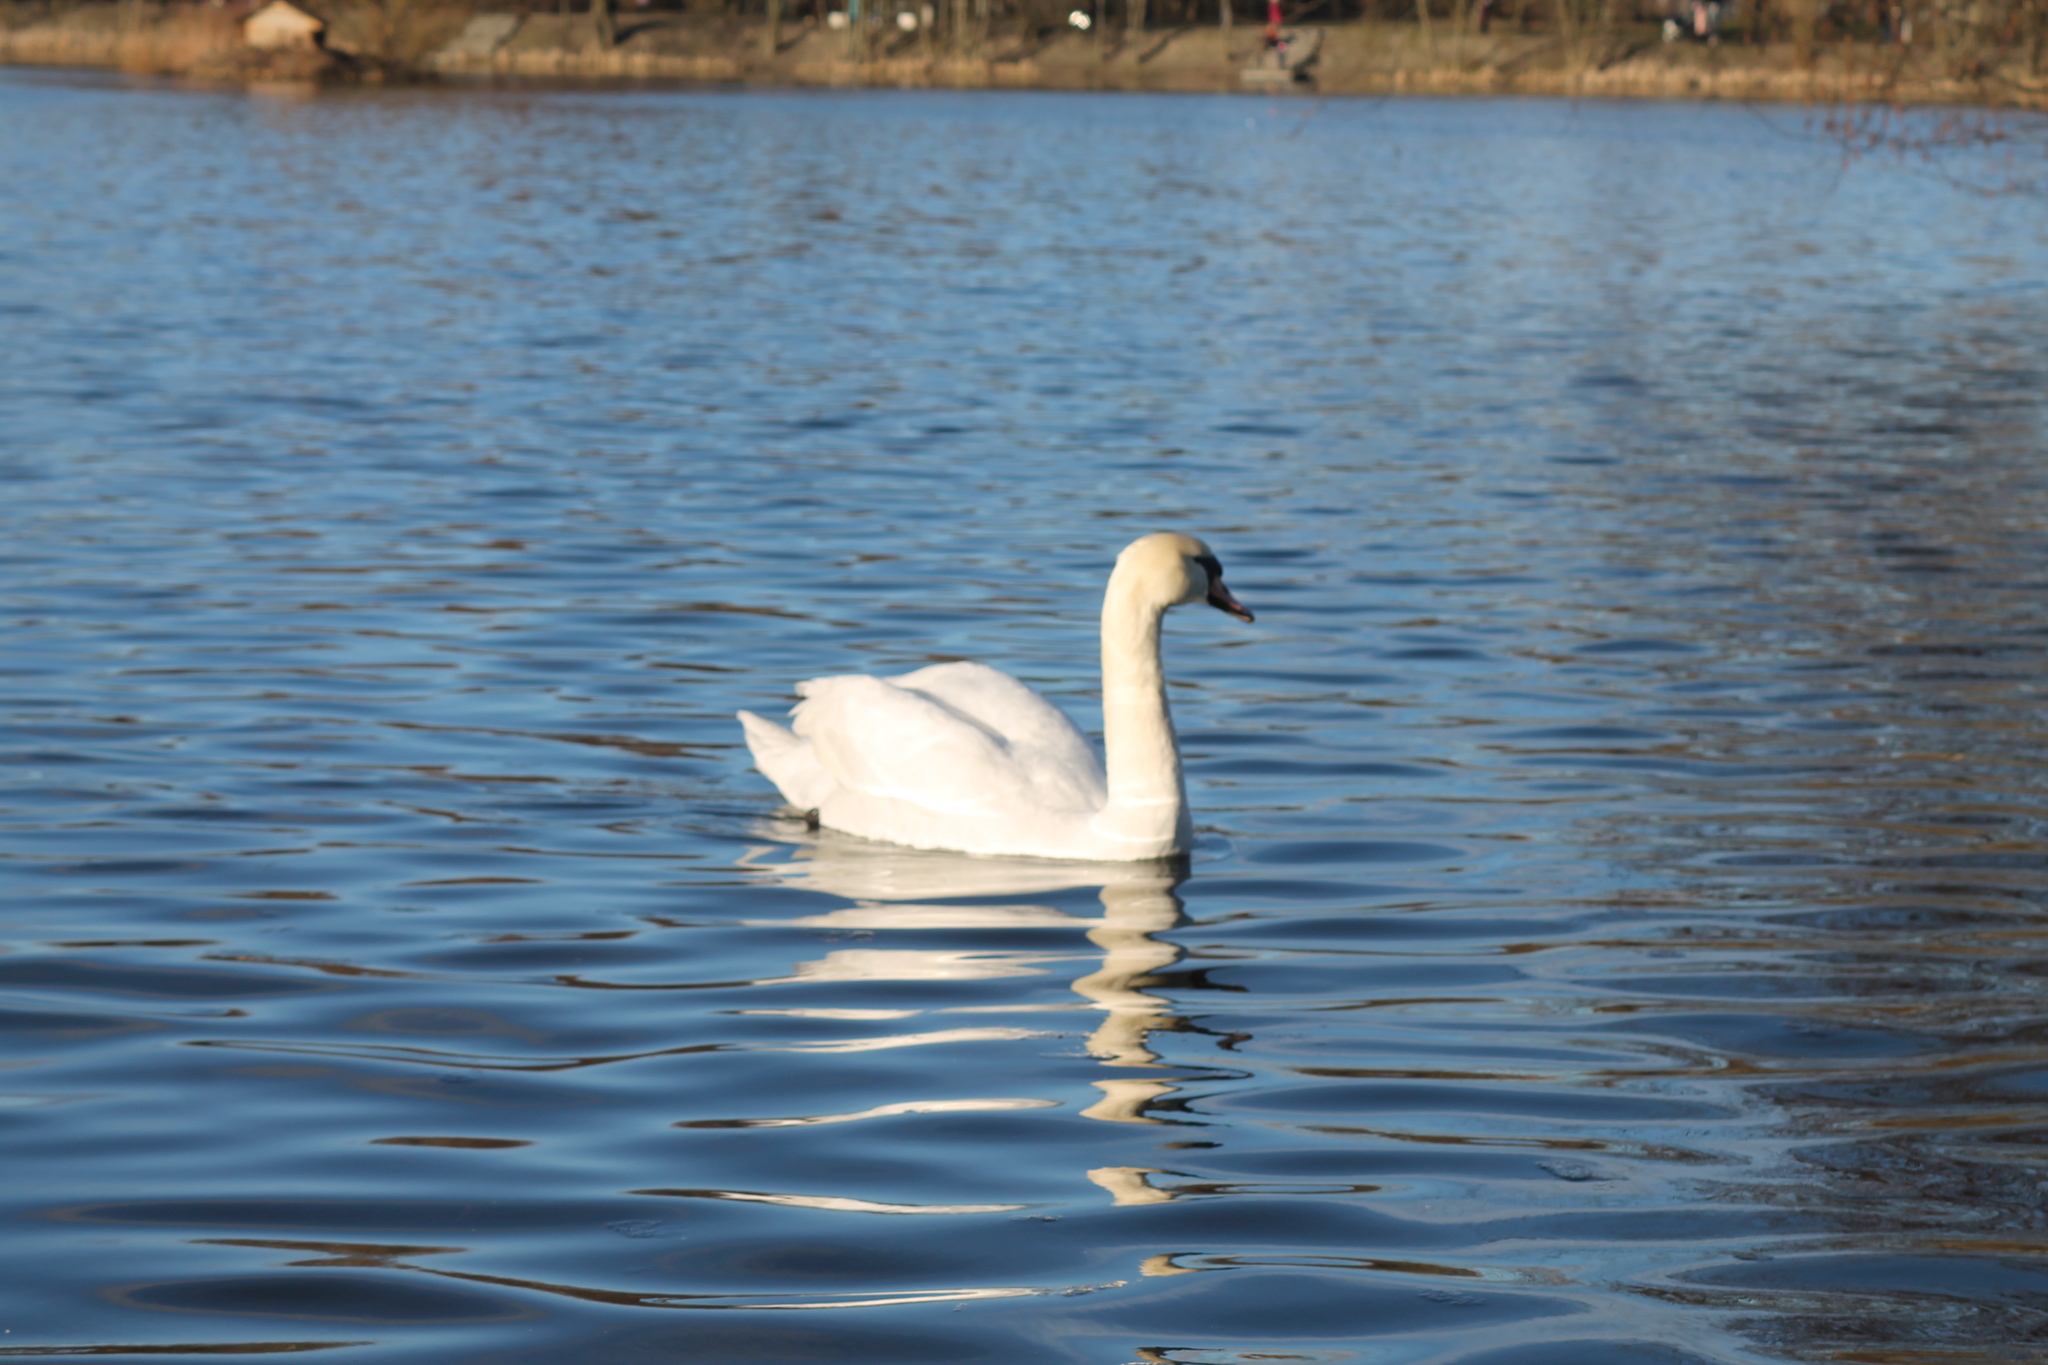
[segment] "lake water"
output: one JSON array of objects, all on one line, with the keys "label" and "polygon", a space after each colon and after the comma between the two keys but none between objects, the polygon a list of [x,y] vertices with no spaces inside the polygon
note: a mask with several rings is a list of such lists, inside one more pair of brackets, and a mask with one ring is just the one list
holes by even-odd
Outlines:
[{"label": "lake water", "polygon": [[[1974,196],[1920,165],[1844,164],[1795,111],[1675,105],[600,89],[358,93],[300,100],[17,72],[0,77],[5,787],[0,1358],[317,1355],[339,1362],[1575,1365],[2039,1360],[2048,1346],[2048,726],[2048,221],[2037,202]],[[900,853],[780,821],[731,713],[784,710],[799,678],[973,656],[1017,673],[1095,726],[1094,610],[1115,550],[1157,527],[1207,535],[1258,623],[1177,612],[1167,644],[1199,835],[1188,866],[1104,868]]]}]

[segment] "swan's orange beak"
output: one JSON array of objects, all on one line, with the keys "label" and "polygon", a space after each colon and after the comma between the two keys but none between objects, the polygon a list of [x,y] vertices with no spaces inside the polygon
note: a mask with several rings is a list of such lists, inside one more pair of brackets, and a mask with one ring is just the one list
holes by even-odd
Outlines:
[{"label": "swan's orange beak", "polygon": [[1238,602],[1225,586],[1220,575],[1212,575],[1206,599],[1207,603],[1245,622],[1252,622],[1255,618],[1253,612]]}]

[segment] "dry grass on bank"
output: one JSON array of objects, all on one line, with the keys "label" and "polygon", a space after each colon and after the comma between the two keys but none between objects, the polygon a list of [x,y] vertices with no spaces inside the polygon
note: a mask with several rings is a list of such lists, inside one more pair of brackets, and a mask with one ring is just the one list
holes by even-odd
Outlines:
[{"label": "dry grass on bank", "polygon": [[241,46],[238,16],[227,10],[201,6],[130,3],[81,6],[72,8],[14,3],[0,5],[0,58],[12,63],[96,67],[151,74],[185,72],[222,51]]},{"label": "dry grass on bank", "polygon": [[[448,49],[469,19],[497,0],[314,0],[330,24],[328,53],[260,54],[243,47],[238,22],[261,0],[232,0],[220,7],[188,0],[0,0],[0,63],[89,66],[221,81],[383,81],[431,73],[779,82],[792,84],[1223,91],[1240,89],[1239,72],[1261,48],[1256,26],[1161,25],[1135,35],[1115,25],[1093,34],[1014,21],[985,33],[859,36],[805,19],[787,21],[771,56],[762,19],[721,9],[623,11],[609,27],[588,11],[526,13],[491,46]],[[1616,20],[1551,27],[1501,23],[1489,35],[1463,23],[1375,19],[1323,25],[1313,88],[1323,94],[1427,93],[1712,98],[1842,104],[2048,107],[2043,45],[1991,42],[1975,29],[1920,34],[1911,45],[1875,41],[1663,43],[1652,24]],[[1566,13],[1593,0],[1550,0]]]},{"label": "dry grass on bank", "polygon": [[256,6],[248,0],[221,6],[153,0],[121,0],[117,3],[58,4],[0,0],[0,63],[108,68],[139,74],[187,74],[224,79],[346,79],[395,75],[419,69],[427,55],[448,43],[476,10],[470,0],[330,0],[316,7],[329,22],[329,46],[336,56],[292,53],[256,54],[243,45],[240,22]]}]

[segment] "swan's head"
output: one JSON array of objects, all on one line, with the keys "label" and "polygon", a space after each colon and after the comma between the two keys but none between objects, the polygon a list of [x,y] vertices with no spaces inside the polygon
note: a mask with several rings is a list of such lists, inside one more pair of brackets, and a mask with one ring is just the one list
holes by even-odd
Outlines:
[{"label": "swan's head", "polygon": [[1237,601],[1223,584],[1223,568],[1205,542],[1184,534],[1164,532],[1143,537],[1126,547],[1118,557],[1114,578],[1126,580],[1143,599],[1164,608],[1202,601],[1249,623],[1254,614]]}]

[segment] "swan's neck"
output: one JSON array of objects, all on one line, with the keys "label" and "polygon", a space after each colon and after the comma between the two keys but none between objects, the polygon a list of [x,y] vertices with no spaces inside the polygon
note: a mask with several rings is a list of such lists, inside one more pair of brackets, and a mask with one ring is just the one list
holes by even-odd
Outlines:
[{"label": "swan's neck", "polygon": [[1190,832],[1180,757],[1168,705],[1160,651],[1160,629],[1165,607],[1145,602],[1113,575],[1102,615],[1102,679],[1108,805],[1097,827],[1120,838],[1144,842],[1170,841],[1174,850],[1185,850]]}]

